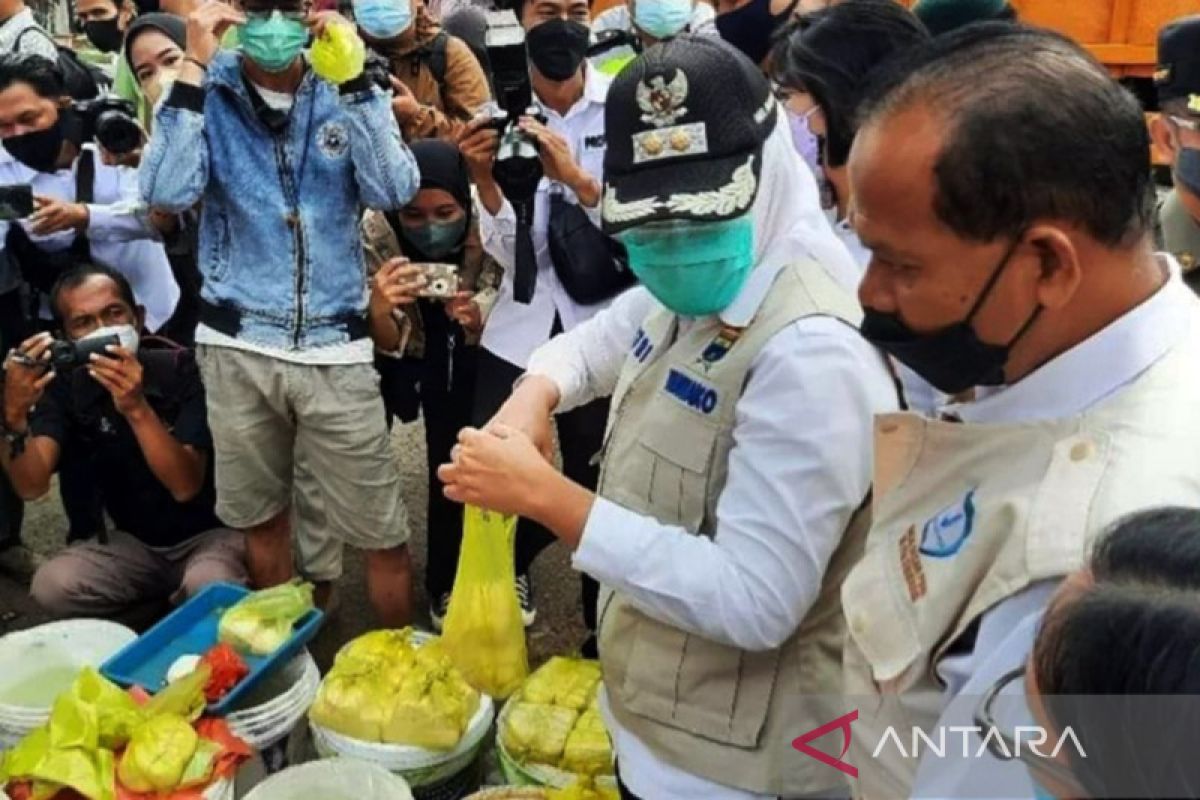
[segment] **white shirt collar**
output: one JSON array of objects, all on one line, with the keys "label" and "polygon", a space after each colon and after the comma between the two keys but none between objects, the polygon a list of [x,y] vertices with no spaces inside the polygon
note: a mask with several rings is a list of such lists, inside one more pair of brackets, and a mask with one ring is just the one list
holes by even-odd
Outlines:
[{"label": "white shirt collar", "polygon": [[753,269],[736,298],[719,315],[722,322],[735,328],[743,328],[748,326],[757,313],[779,273],[786,265],[781,263],[774,266],[761,266]]},{"label": "white shirt collar", "polygon": [[1015,384],[991,389],[978,389],[974,401],[947,404],[938,411],[941,415],[953,417],[968,423],[1009,423],[1042,419],[1060,419],[1081,413],[1124,387],[1156,362],[1193,329],[1200,314],[1197,298],[1180,279],[1177,265],[1167,264],[1170,272],[1167,282],[1151,297],[1084,341],[1058,356]]}]

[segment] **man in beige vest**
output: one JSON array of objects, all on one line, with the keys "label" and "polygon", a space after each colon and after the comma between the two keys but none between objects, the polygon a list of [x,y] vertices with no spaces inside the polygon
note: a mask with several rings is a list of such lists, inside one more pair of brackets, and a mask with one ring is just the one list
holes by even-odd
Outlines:
[{"label": "man in beige vest", "polygon": [[1007,25],[966,29],[931,42],[869,104],[849,161],[859,235],[874,254],[859,292],[864,311],[863,334],[958,401],[942,407],[934,420],[900,413],[877,420],[874,516],[866,553],[843,584],[842,597],[850,634],[846,650],[847,693],[860,711],[848,760],[860,770],[855,793],[865,797],[1033,797],[1030,775],[1021,762],[988,757],[981,731],[969,731],[980,698],[1005,671],[1024,665],[1043,605],[1062,577],[1080,567],[1091,541],[1108,525],[1129,512],[1164,504],[1200,505],[1200,304],[1178,277],[1178,265],[1153,252],[1148,138],[1139,105],[1079,46],[1053,33]]},{"label": "man in beige vest", "polygon": [[[613,739],[624,797],[651,800],[754,800],[846,792],[843,774],[792,748],[791,741],[840,713],[842,624],[837,587],[861,551],[869,489],[871,416],[898,406],[882,357],[858,335],[853,262],[821,215],[816,184],[790,144],[788,127],[763,75],[743,56],[711,38],[685,36],[647,50],[618,76],[607,99],[604,221],[628,249],[630,266],[643,282],[589,322],[539,348],[510,400],[486,432],[464,431],[453,464],[441,469],[449,497],[537,519],[574,550],[573,564],[601,581],[599,640],[605,687],[603,707]],[[541,454],[551,415],[607,394],[613,397],[598,496],[564,479]]]}]

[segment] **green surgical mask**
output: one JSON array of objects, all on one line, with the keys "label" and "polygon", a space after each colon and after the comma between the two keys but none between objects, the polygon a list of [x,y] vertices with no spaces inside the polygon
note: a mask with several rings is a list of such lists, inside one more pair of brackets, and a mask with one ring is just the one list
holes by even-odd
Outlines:
[{"label": "green surgical mask", "polygon": [[248,58],[267,72],[277,73],[286,70],[297,58],[309,40],[308,28],[300,20],[275,10],[268,16],[252,16],[239,29],[240,50]]},{"label": "green surgical mask", "polygon": [[417,250],[429,258],[444,258],[459,248],[466,233],[467,218],[464,216],[449,222],[431,222],[413,226],[401,225],[402,236]]},{"label": "green surgical mask", "polygon": [[702,222],[680,221],[650,224],[628,230],[618,235],[628,252],[630,268],[652,295],[670,310],[682,316],[697,317],[718,313],[730,305],[739,294],[754,264],[754,227],[749,215],[722,222]]}]

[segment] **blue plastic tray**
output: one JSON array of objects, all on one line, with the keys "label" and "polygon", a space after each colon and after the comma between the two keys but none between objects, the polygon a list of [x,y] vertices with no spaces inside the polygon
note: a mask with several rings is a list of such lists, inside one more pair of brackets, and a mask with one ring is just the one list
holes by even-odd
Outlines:
[{"label": "blue plastic tray", "polygon": [[[167,671],[178,657],[189,654],[202,655],[218,643],[218,623],[223,612],[251,593],[246,588],[228,583],[215,583],[206,587],[144,634],[109,658],[101,667],[101,673],[114,682],[126,687],[138,685],[153,694],[165,687]],[[250,670],[249,674],[218,702],[208,704],[208,713],[220,716],[233,709],[239,698],[274,669],[292,659],[319,630],[323,617],[322,611],[313,609],[295,623],[292,635],[279,649],[265,657],[241,654]]]}]

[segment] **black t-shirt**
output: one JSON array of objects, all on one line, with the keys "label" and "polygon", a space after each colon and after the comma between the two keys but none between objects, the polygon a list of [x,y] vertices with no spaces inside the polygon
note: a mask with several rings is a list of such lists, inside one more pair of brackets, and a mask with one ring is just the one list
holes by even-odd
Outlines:
[{"label": "black t-shirt", "polygon": [[151,547],[172,547],[202,532],[222,526],[215,514],[215,492],[211,434],[207,424],[204,388],[191,352],[181,349],[143,349],[138,353],[144,369],[143,390],[149,404],[178,442],[209,454],[204,485],[198,496],[185,503],[177,502],[152,471],[128,422],[114,407],[110,394],[82,369],[61,373],[50,385],[30,416],[30,435],[52,437],[62,449],[61,458],[84,459],[98,487],[102,503],[117,528],[132,535]]}]

